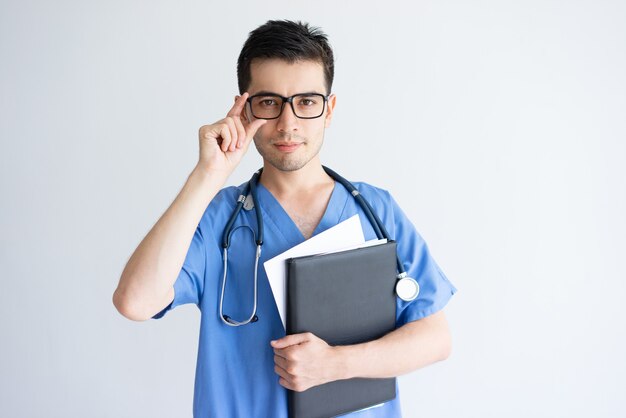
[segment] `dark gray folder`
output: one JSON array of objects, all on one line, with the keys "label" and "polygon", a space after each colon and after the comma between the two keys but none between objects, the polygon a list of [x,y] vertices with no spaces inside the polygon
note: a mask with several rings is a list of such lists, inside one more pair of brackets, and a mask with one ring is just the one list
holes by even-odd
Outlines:
[{"label": "dark gray folder", "polygon": [[[380,338],[395,329],[396,299],[395,295],[396,271],[396,242],[391,242],[374,246],[328,254],[287,259],[287,334],[311,332],[331,345],[343,345],[356,344]],[[302,392],[288,391],[289,412],[290,418],[328,418],[376,405],[395,398],[396,378],[374,379],[356,378],[332,382],[314,387]]]}]

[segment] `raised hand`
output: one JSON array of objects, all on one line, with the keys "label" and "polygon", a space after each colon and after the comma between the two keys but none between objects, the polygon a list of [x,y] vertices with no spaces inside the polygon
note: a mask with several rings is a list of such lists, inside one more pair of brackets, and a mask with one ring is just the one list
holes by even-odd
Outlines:
[{"label": "raised hand", "polygon": [[199,131],[199,145],[200,149],[198,167],[203,170],[224,173],[229,175],[240,162],[255,134],[260,127],[268,121],[259,119],[249,122],[243,113],[248,95],[247,91],[241,96],[237,96],[234,104],[225,118],[210,125],[203,125]]}]

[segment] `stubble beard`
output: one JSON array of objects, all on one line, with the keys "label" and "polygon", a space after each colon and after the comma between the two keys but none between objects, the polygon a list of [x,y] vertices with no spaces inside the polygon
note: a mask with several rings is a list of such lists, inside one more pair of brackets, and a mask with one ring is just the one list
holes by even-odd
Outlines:
[{"label": "stubble beard", "polygon": [[[294,153],[281,154],[278,150],[274,149],[273,143],[278,142],[275,138],[268,141],[261,139],[254,138],[255,146],[262,157],[265,163],[268,163],[280,171],[290,172],[299,170],[308,164],[313,158],[319,154],[324,139],[322,133],[322,137],[318,144],[312,144],[305,138],[300,136],[296,137],[298,141],[302,141],[300,148]],[[289,135],[279,137],[281,140],[290,137]],[[308,148],[312,146],[317,148]],[[263,141],[265,144],[260,145]]]}]

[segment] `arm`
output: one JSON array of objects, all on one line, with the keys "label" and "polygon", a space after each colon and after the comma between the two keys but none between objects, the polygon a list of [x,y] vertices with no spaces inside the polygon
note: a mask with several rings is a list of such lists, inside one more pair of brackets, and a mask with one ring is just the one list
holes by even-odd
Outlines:
[{"label": "arm", "polygon": [[190,175],[182,189],[174,201],[142,241],[132,255],[122,273],[118,286],[113,295],[113,302],[118,311],[129,319],[139,321],[148,319],[168,305],[174,298],[174,283],[183,264],[187,251],[199,222],[207,206],[219,190],[225,180],[218,176],[205,175],[197,166]]},{"label": "arm", "polygon": [[118,286],[113,295],[113,302],[118,311],[127,318],[139,321],[149,319],[170,303],[174,298],[174,284],[183,265],[189,247],[196,229],[205,210],[242,158],[258,128],[264,124],[266,120],[258,120],[248,123],[242,114],[247,98],[247,92],[237,98],[227,117],[213,124],[201,127],[199,132],[200,152],[199,162],[189,177],[183,188],[171,205],[149,232],[132,255],[122,273]]},{"label": "arm", "polygon": [[275,353],[275,371],[280,377],[279,383],[286,388],[298,391],[332,381],[357,377],[381,378],[398,376],[447,358],[451,349],[451,338],[444,312],[440,311],[425,318],[408,323],[378,340],[356,345],[332,347],[311,333],[290,335],[271,343]]}]

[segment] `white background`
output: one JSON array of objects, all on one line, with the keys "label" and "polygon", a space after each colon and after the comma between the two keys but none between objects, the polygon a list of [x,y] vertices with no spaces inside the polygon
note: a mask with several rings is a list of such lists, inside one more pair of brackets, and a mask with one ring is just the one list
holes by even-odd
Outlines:
[{"label": "white background", "polygon": [[[625,267],[626,203],[626,3],[617,1],[433,1],[364,3],[320,0],[311,2],[109,1],[0,1],[0,281],[0,403],[3,417],[190,417],[200,314],[192,304],[177,309],[161,321],[131,322],[117,314],[110,299],[128,257],[177,194],[198,159],[197,128],[224,117],[237,91],[234,65],[249,31],[270,19],[302,19],[325,29],[335,50],[337,109],[322,152],[323,162],[353,181],[368,181],[391,191],[429,244],[433,255],[459,291],[446,308],[453,335],[453,354],[448,360],[400,378],[403,410],[406,417],[620,417],[625,413],[626,351]],[[229,183],[243,183],[262,162],[253,149]]]}]

